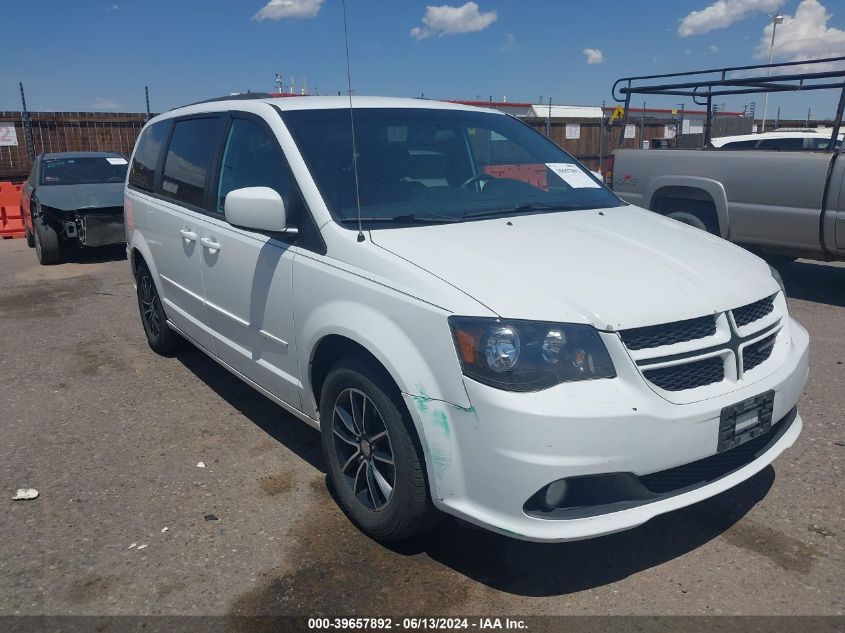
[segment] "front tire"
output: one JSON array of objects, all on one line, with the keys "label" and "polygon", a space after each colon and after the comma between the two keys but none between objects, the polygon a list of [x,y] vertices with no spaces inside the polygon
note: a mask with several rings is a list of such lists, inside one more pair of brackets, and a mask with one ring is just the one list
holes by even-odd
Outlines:
[{"label": "front tire", "polygon": [[141,319],[149,346],[156,353],[165,356],[170,356],[182,345],[182,338],[169,327],[158,292],[151,274],[145,263],[139,263],[136,272],[137,297]]},{"label": "front tire", "polygon": [[25,226],[25,233],[26,243],[29,248],[35,248],[35,241],[34,236],[30,230],[28,226]]},{"label": "front tire", "polygon": [[60,262],[61,258],[61,250],[58,235],[54,228],[48,224],[40,217],[33,221],[34,231],[34,245],[39,263],[43,265],[52,265]]},{"label": "front tire", "polygon": [[411,420],[397,389],[376,364],[355,357],[340,362],[331,369],[322,388],[320,407],[320,424],[323,449],[328,467],[328,477],[341,507],[350,519],[372,538],[386,542],[395,542],[409,538],[429,528],[437,519],[437,512],[431,502],[426,479],[423,455]]}]

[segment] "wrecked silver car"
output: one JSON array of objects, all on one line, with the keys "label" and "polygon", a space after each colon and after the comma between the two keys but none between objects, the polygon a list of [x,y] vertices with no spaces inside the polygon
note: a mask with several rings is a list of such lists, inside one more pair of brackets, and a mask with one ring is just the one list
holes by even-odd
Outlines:
[{"label": "wrecked silver car", "polygon": [[123,189],[127,168],[127,159],[117,152],[68,152],[37,155],[29,177],[22,189],[22,206],[27,244],[35,248],[40,263],[46,265],[61,261],[62,249],[73,246],[92,247],[125,243],[123,211]]}]

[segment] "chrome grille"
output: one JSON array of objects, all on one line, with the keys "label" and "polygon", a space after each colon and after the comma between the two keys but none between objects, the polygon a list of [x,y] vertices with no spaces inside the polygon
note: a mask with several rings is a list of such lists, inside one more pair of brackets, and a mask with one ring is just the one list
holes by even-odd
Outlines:
[{"label": "chrome grille", "polygon": [[631,350],[638,350],[674,344],[712,336],[716,331],[716,316],[705,316],[692,319],[659,325],[628,329],[620,332],[624,344]]},{"label": "chrome grille", "polygon": [[737,326],[742,327],[750,324],[762,318],[772,312],[774,308],[774,302],[775,294],[755,302],[732,310],[732,313]]},{"label": "chrome grille", "polygon": [[724,377],[724,364],[722,358],[717,356],[684,364],[643,371],[643,375],[651,382],[662,389],[669,391],[678,391],[695,388],[722,381]]},{"label": "chrome grille", "polygon": [[759,341],[749,345],[743,350],[743,370],[748,371],[766,361],[770,356],[772,352],[777,335],[777,332]]}]

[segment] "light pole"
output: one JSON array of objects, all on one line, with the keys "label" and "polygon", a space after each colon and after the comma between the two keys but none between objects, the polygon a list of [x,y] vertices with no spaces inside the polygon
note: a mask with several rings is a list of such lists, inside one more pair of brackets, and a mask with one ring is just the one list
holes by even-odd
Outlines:
[{"label": "light pole", "polygon": [[[772,32],[772,38],[770,47],[769,66],[767,70],[767,77],[771,77],[771,66],[773,58],[773,49],[775,40],[776,28],[777,24],[782,24],[784,19],[778,9],[772,17],[772,23],[773,27]],[[766,92],[764,100],[764,109],[762,123],[760,132],[765,132],[765,128],[767,113],[767,106],[769,93]]]}]

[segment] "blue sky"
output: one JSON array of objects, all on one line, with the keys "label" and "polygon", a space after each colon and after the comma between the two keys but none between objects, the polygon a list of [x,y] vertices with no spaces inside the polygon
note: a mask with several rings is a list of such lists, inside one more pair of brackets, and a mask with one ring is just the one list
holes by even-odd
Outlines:
[{"label": "blue sky", "polygon": [[[610,85],[618,76],[759,63],[768,53],[767,13],[777,8],[778,0],[674,0],[579,2],[544,0],[478,0],[474,3],[452,2],[443,5],[405,0],[347,0],[353,84],[356,93],[449,98],[537,101],[540,95],[565,104],[597,104],[610,99]],[[3,61],[0,65],[0,110],[20,110],[17,81],[24,81],[30,110],[144,110],[143,85],[150,86],[151,106],[156,111],[229,92],[274,90],[274,74],[281,71],[287,84],[291,76],[326,95],[346,91],[341,0],[271,0],[215,1],[211,0],[79,1],[4,2],[3,21],[17,27],[4,29]],[[845,8],[836,0],[791,0],[779,3],[787,21],[778,28],[777,60],[828,54],[845,55]],[[785,116],[804,117],[809,106],[817,118],[833,115],[836,99],[831,92],[770,97],[769,114],[782,104]],[[728,101],[729,110],[755,98],[761,114],[763,95]],[[673,105],[654,101],[648,105]]]}]

